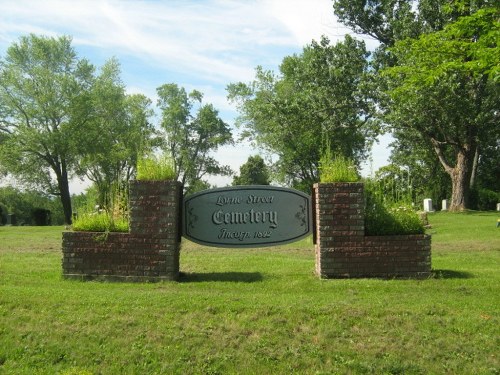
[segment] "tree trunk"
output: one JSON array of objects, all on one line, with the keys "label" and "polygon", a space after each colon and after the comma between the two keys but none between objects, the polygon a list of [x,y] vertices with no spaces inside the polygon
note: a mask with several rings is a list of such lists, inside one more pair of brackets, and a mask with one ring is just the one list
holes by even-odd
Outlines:
[{"label": "tree trunk", "polygon": [[470,181],[470,189],[474,189],[475,185],[477,172],[479,159],[479,147],[477,147],[474,156],[472,169]]},{"label": "tree trunk", "polygon": [[71,197],[69,189],[68,173],[67,172],[66,163],[62,160],[60,171],[56,171],[56,175],[60,194],[60,199],[62,204],[64,216],[64,221],[65,225],[71,225],[72,221],[72,216]]},{"label": "tree trunk", "polygon": [[449,172],[452,182],[452,195],[450,205],[450,211],[462,211],[468,208],[468,199],[470,188],[470,182],[474,158],[474,153],[466,152],[459,152],[457,156],[457,161],[455,167]]}]

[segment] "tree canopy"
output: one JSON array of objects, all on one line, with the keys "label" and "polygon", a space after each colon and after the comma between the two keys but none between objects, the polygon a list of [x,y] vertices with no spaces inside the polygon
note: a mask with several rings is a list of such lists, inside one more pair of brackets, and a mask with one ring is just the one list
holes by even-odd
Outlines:
[{"label": "tree canopy", "polygon": [[299,188],[309,190],[312,183],[318,182],[318,164],[323,148],[329,143],[333,152],[354,159],[357,163],[365,156],[371,141],[376,133],[376,128],[372,120],[372,104],[368,98],[369,86],[364,79],[367,74],[368,64],[366,59],[368,55],[364,43],[347,36],[345,40],[334,45],[325,37],[306,46],[301,54],[285,57],[280,67],[280,76],[257,66],[255,80],[247,84],[241,82],[228,85],[228,98],[237,105],[240,115],[237,121],[238,125],[243,128],[243,136],[253,141],[260,147],[278,158],[275,167],[278,180]]}]

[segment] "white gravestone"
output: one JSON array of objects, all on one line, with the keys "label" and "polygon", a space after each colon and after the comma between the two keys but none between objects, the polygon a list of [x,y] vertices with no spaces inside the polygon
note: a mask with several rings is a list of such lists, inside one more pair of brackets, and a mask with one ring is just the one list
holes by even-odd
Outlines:
[{"label": "white gravestone", "polygon": [[500,211],[500,203],[497,203],[496,208],[497,211]]},{"label": "white gravestone", "polygon": [[443,199],[445,200],[442,200],[442,211],[447,211],[449,208],[449,204],[447,199]]},{"label": "white gravestone", "polygon": [[428,198],[429,199],[424,199],[424,211],[427,212],[433,212],[432,201],[432,199]]}]

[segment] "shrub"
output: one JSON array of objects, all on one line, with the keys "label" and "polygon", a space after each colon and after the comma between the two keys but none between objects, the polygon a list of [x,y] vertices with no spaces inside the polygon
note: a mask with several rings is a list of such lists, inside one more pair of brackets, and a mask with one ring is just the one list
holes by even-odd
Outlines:
[{"label": "shrub", "polygon": [[319,165],[320,177],[320,183],[343,182],[355,182],[359,181],[359,176],[357,172],[356,167],[352,160],[340,155],[333,157],[328,147],[326,152],[324,152],[320,159]]},{"label": "shrub", "polygon": [[477,209],[482,211],[495,210],[496,204],[500,202],[500,194],[494,191],[487,189],[479,189],[477,192]]},{"label": "shrub", "polygon": [[150,156],[139,159],[137,163],[137,180],[155,181],[166,180],[172,180],[176,178],[176,175],[174,165],[172,158],[164,155],[162,156],[158,156],[150,155]]},{"label": "shrub", "polygon": [[129,228],[128,221],[124,218],[114,218],[106,212],[102,212],[98,213],[91,213],[83,214],[73,220],[72,228],[76,231],[108,232],[128,232]]}]

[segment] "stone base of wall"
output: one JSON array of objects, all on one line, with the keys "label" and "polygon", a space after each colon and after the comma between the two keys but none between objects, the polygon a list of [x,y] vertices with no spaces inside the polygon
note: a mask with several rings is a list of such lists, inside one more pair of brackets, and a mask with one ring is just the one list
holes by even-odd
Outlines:
[{"label": "stone base of wall", "polygon": [[62,246],[63,257],[62,261],[63,277],[70,279],[142,282],[149,281],[178,280],[179,274],[180,227],[179,223],[180,207],[182,189],[179,183],[166,181],[131,181],[130,186],[130,233],[64,232]]},{"label": "stone base of wall", "polygon": [[313,193],[316,204],[315,210],[316,220],[315,238],[316,272],[321,278],[354,278],[369,277],[392,278],[428,278],[431,274],[431,236],[425,235],[364,236],[364,204],[363,183],[337,183],[335,184],[315,184]]}]

